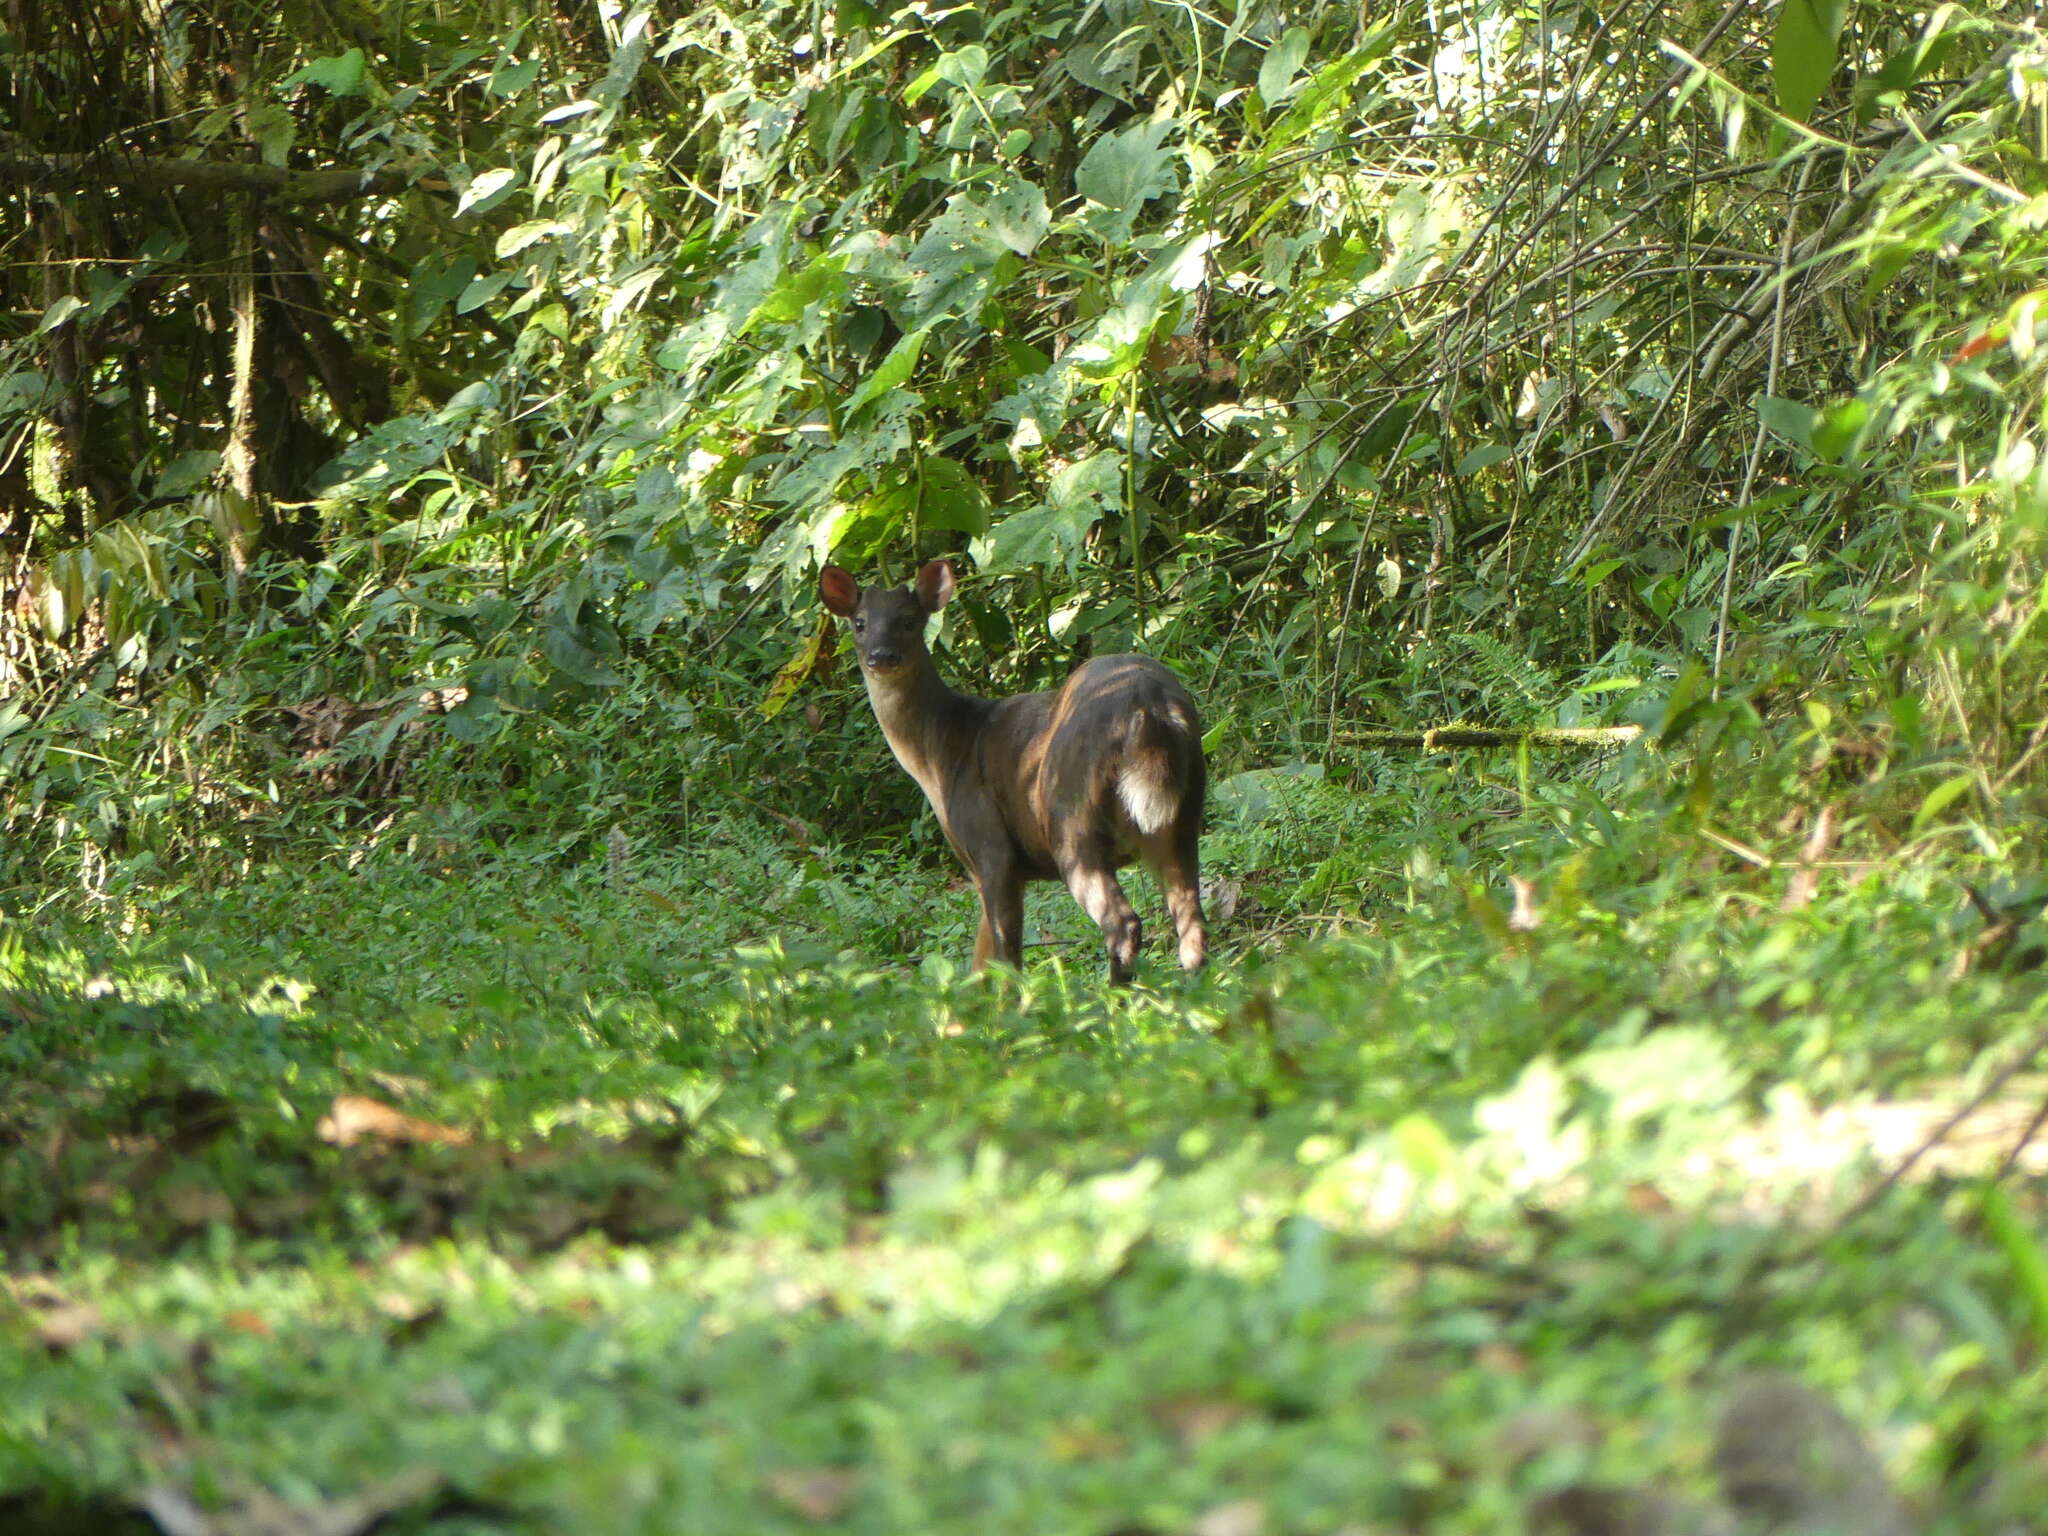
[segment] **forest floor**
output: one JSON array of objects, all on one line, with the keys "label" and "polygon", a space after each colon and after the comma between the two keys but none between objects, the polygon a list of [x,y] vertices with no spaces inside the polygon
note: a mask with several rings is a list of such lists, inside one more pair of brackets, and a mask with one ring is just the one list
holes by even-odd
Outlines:
[{"label": "forest floor", "polygon": [[[1712,1498],[1715,1415],[1744,1371],[1788,1371],[1841,1407],[1928,1531],[2027,1531],[2048,1503],[2048,1300],[2036,1118],[2045,1003],[2026,926],[1989,930],[1956,877],[1934,866],[1767,870],[1655,832],[1624,857],[1553,861],[1520,893],[1486,888],[1331,788],[1273,783],[1221,813],[1208,858],[1226,876],[1215,964],[1195,980],[1169,970],[1155,896],[1142,986],[1108,993],[1087,925],[1050,889],[1032,903],[1047,936],[1020,975],[962,976],[973,898],[935,861],[893,870],[735,818],[661,854],[416,838],[20,914],[0,934],[0,1520],[9,1531],[324,1532],[1187,1532],[1197,1536],[1657,1528],[1638,1489],[1700,1507]],[[1330,848],[1382,896],[1345,907]],[[1572,1523],[1585,1500],[1608,1500],[1609,1525]]]}]

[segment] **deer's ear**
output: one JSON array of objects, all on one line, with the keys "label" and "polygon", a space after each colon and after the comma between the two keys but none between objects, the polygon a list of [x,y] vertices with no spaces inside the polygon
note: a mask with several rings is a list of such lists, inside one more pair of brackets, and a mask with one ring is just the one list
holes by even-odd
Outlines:
[{"label": "deer's ear", "polygon": [[819,576],[819,592],[821,600],[828,610],[842,617],[851,617],[858,603],[860,594],[859,585],[851,575],[842,568],[828,564],[821,569]]},{"label": "deer's ear", "polygon": [[927,613],[935,613],[943,608],[954,592],[956,583],[954,571],[948,561],[941,559],[927,562],[919,569],[915,582],[915,590],[921,605]]}]

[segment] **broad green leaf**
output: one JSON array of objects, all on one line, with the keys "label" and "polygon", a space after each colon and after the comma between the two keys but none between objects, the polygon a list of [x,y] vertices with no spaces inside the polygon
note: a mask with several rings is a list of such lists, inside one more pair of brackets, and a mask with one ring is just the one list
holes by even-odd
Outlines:
[{"label": "broad green leaf", "polygon": [[469,285],[477,273],[474,259],[460,257],[450,261],[444,257],[430,259],[417,270],[408,290],[409,335],[421,336],[434,321]]},{"label": "broad green leaf", "polygon": [[487,88],[492,95],[504,98],[517,96],[533,84],[539,73],[542,63],[537,56],[522,63],[503,62],[493,70]]},{"label": "broad green leaf", "polygon": [[1266,140],[1267,153],[1299,140],[1328,114],[1343,110],[1355,82],[1374,63],[1389,53],[1398,37],[1391,24],[1381,24],[1358,48],[1320,68],[1305,88],[1298,90],[1284,117],[1273,128]]},{"label": "broad green leaf", "polygon": [[602,312],[602,325],[607,328],[615,326],[644,299],[657,284],[669,275],[670,269],[666,259],[657,258],[619,282],[607,299]]},{"label": "broad green leaf", "polygon": [[500,200],[500,194],[507,192],[517,180],[518,172],[513,168],[499,167],[488,170],[473,178],[459,197],[456,212],[458,216],[471,212],[483,212]]},{"label": "broad green leaf", "polygon": [[497,697],[481,694],[473,690],[460,705],[439,717],[442,729],[457,740],[470,744],[477,744],[490,740],[502,727],[507,718]]},{"label": "broad green leaf", "polygon": [[988,73],[990,58],[987,48],[977,44],[972,44],[946,54],[939,61],[938,68],[941,78],[955,84],[970,88],[980,85]]},{"label": "broad green leaf", "polygon": [[244,115],[245,128],[249,137],[258,147],[262,163],[276,168],[287,165],[296,134],[296,124],[291,112],[281,103],[274,100],[257,100],[251,102]]},{"label": "broad green leaf", "polygon": [[985,539],[977,540],[971,548],[977,568],[986,575],[1046,568],[1062,562],[1085,535],[1087,529],[1074,530],[1062,513],[1040,503],[1008,514]]},{"label": "broad green leaf", "polygon": [[1020,256],[1032,254],[1050,229],[1051,218],[1044,192],[1033,182],[1019,180],[1010,183],[979,205],[989,235]]},{"label": "broad green leaf", "polygon": [[156,479],[155,494],[163,499],[175,499],[189,495],[209,482],[219,469],[221,456],[216,450],[194,450],[181,455],[164,468]]},{"label": "broad green leaf", "polygon": [[285,88],[308,84],[317,85],[333,96],[346,97],[365,93],[367,74],[365,52],[360,48],[351,48],[340,54],[315,60],[285,78],[280,84]]},{"label": "broad green leaf", "polygon": [[455,301],[456,313],[468,313],[495,298],[511,281],[514,275],[511,271],[502,270],[473,278]]},{"label": "broad green leaf", "polygon": [[1485,468],[1514,458],[1514,450],[1511,446],[1499,443],[1483,443],[1476,446],[1461,457],[1453,472],[1460,477],[1467,477]]},{"label": "broad green leaf", "polygon": [[1005,257],[1015,261],[1014,255],[996,233],[984,210],[969,197],[958,196],[924,233],[905,261],[912,277],[897,307],[898,322],[907,331],[925,326],[944,316],[964,316],[978,310],[991,286],[992,272]]},{"label": "broad green leaf", "polygon": [[1841,463],[1870,419],[1870,411],[1867,401],[1853,397],[1833,404],[1822,412],[1812,431],[1812,447],[1821,458]]},{"label": "broad green leaf", "polygon": [[1060,469],[1052,477],[1048,486],[1048,498],[1051,504],[1078,517],[1085,516],[1087,527],[1105,513],[1122,510],[1124,505],[1124,463],[1121,454],[1105,451]]},{"label": "broad green leaf", "polygon": [[904,90],[903,99],[905,105],[913,107],[934,87],[942,82],[958,85],[971,91],[980,84],[987,72],[989,61],[988,50],[980,45],[969,45],[959,50],[943,54],[938,61],[915,77]]},{"label": "broad green leaf", "polygon": [[43,334],[56,330],[73,316],[87,307],[85,301],[73,295],[63,295],[49,306],[39,321],[36,333]]},{"label": "broad green leaf", "polygon": [[1777,105],[1787,116],[1802,121],[1807,120],[1836,69],[1838,39],[1847,11],[1847,0],[1784,0],[1773,35],[1772,60]]},{"label": "broad green leaf", "polygon": [[914,496],[915,523],[920,529],[958,532],[978,536],[988,531],[990,510],[988,499],[980,484],[959,464],[949,459],[924,458],[914,485],[904,488]]},{"label": "broad green leaf", "polygon": [[1756,412],[1765,428],[1782,439],[1803,448],[1813,449],[1815,428],[1819,421],[1819,413],[1812,408],[1798,402],[1771,396],[1758,396],[1756,402]]},{"label": "broad green leaf", "polygon": [[902,337],[880,364],[863,379],[842,407],[840,419],[850,422],[866,407],[891,391],[904,386],[914,371],[929,331],[924,327]]},{"label": "broad green leaf", "polygon": [[539,241],[572,232],[573,226],[562,220],[542,219],[519,224],[501,234],[495,245],[494,252],[500,260],[517,254]]},{"label": "broad green leaf", "polygon": [[1307,28],[1296,26],[1289,28],[1278,41],[1269,47],[1258,71],[1258,96],[1269,106],[1277,106],[1298,88],[1297,77],[1308,54],[1311,40]]},{"label": "broad green leaf", "polygon": [[1160,118],[1099,138],[1081,162],[1075,173],[1076,188],[1084,197],[1111,210],[1134,217],[1147,200],[1179,190],[1173,155],[1163,146],[1178,124],[1171,118]]},{"label": "broad green leaf", "polygon": [[593,686],[616,686],[625,680],[590,643],[590,632],[586,626],[569,624],[559,617],[543,630],[542,644],[543,654],[556,669],[575,680]]},{"label": "broad green leaf", "polygon": [[844,259],[828,255],[799,268],[785,272],[741,327],[740,335],[760,324],[791,325],[813,310],[837,307],[847,294],[850,286],[844,273]]},{"label": "broad green leaf", "polygon": [[1466,211],[1455,186],[1447,182],[1401,186],[1386,203],[1383,216],[1386,239],[1392,254],[1365,286],[1365,292],[1376,295],[1397,294],[1417,286],[1442,259],[1452,236],[1466,225]]},{"label": "broad green leaf", "polygon": [[1088,338],[1072,347],[1067,360],[1075,371],[1090,380],[1107,381],[1122,377],[1143,363],[1152,339],[1166,318],[1180,314],[1182,299],[1168,290],[1161,274],[1154,273],[1127,284],[1116,303],[1102,315]]}]

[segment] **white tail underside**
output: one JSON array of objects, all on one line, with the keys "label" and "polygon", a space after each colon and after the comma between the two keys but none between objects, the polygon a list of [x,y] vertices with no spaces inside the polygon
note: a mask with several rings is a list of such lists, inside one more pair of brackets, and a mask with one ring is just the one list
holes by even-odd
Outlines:
[{"label": "white tail underside", "polygon": [[1141,833],[1149,835],[1161,831],[1171,823],[1179,808],[1179,790],[1166,773],[1167,765],[1159,753],[1148,753],[1143,761],[1124,767],[1117,782],[1119,795],[1133,823]]}]

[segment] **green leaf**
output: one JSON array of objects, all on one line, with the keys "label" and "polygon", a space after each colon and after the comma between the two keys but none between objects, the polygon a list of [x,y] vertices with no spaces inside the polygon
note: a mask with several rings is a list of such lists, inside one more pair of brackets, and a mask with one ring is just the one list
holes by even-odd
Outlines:
[{"label": "green leaf", "polygon": [[1155,272],[1128,284],[1119,296],[1119,302],[1103,313],[1088,338],[1072,347],[1067,360],[1076,372],[1089,379],[1106,381],[1122,377],[1143,363],[1153,337],[1170,315],[1178,317],[1182,300],[1168,290],[1163,274]]},{"label": "green leaf", "polygon": [[492,95],[502,98],[516,97],[534,83],[540,71],[540,59],[536,57],[519,63],[502,62],[493,70],[487,88]]},{"label": "green leaf", "polygon": [[2037,1230],[2017,1212],[2008,1193],[1995,1183],[1986,1182],[1980,1193],[1980,1208],[1986,1228],[2005,1257],[2017,1291],[2031,1320],[2037,1349],[2048,1340],[2048,1258]]},{"label": "green leaf", "polygon": [[1047,502],[1009,515],[973,547],[977,568],[987,573],[1050,567],[1057,562],[1070,569],[1090,530],[1105,515],[1122,507],[1122,473],[1120,456],[1106,451],[1064,469],[1052,477]]},{"label": "green leaf", "polygon": [[561,220],[541,219],[519,224],[501,234],[496,243],[494,253],[500,260],[516,254],[541,240],[572,232],[573,226]]},{"label": "green leaf", "polygon": [[409,334],[416,337],[422,335],[445,308],[467,289],[476,274],[476,262],[464,256],[451,261],[444,257],[430,258],[417,269],[408,292]]},{"label": "green leaf", "polygon": [[1311,40],[1307,28],[1295,26],[1288,29],[1279,40],[1268,48],[1258,73],[1258,90],[1261,100],[1270,106],[1277,106],[1298,88],[1297,77],[1308,54]]},{"label": "green leaf", "polygon": [[927,458],[922,462],[918,484],[917,523],[921,529],[957,532],[978,536],[987,532],[990,518],[990,503],[980,484],[959,464],[949,459]]},{"label": "green leaf", "polygon": [[1819,419],[1819,413],[1809,406],[1779,397],[1759,396],[1755,404],[1758,417],[1767,430],[1782,439],[1803,448],[1812,449],[1814,445],[1814,431]]},{"label": "green leaf", "polygon": [[994,231],[993,221],[971,198],[956,195],[945,212],[932,222],[904,262],[912,276],[897,309],[898,322],[906,331],[924,326],[946,315],[963,316],[978,310],[990,286],[992,269],[1011,252]]},{"label": "green leaf", "polygon": [[472,212],[484,212],[501,200],[518,179],[518,171],[507,167],[499,167],[488,170],[473,178],[459,197],[456,212],[458,216]]},{"label": "green leaf", "polygon": [[1432,1184],[1442,1179],[1455,1176],[1461,1166],[1457,1147],[1436,1120],[1418,1111],[1403,1117],[1389,1129],[1389,1144],[1396,1158],[1422,1184]]},{"label": "green leaf", "polygon": [[1493,465],[1512,459],[1515,451],[1510,445],[1489,442],[1478,445],[1462,456],[1455,467],[1454,473],[1460,478],[1467,477]]},{"label": "green leaf", "polygon": [[1787,116],[1802,121],[1807,120],[1837,67],[1837,43],[1847,11],[1847,0],[1784,0],[1773,36],[1772,61],[1777,105]]},{"label": "green leaf", "polygon": [[1935,821],[1947,808],[1971,789],[1976,782],[1974,774],[1966,773],[1951,778],[1934,787],[1923,799],[1913,819],[1911,830],[1916,836]]},{"label": "green leaf", "polygon": [[319,86],[333,96],[346,97],[365,93],[367,74],[365,52],[360,48],[351,48],[340,54],[313,61],[287,77],[281,83],[284,88],[310,84]]},{"label": "green leaf", "polygon": [[214,450],[195,450],[183,454],[169,464],[156,478],[155,493],[159,498],[172,499],[188,496],[209,482],[220,467],[221,454]]},{"label": "green leaf", "polygon": [[616,686],[624,681],[623,676],[612,668],[591,642],[592,632],[587,625],[569,623],[560,615],[543,631],[542,644],[543,654],[556,669],[576,681],[594,686]]},{"label": "green leaf", "polygon": [[1842,462],[1855,444],[1870,418],[1870,409],[1865,399],[1852,398],[1832,404],[1822,412],[1812,431],[1812,447],[1818,456],[1834,462]]},{"label": "green leaf", "polygon": [[1163,146],[1177,125],[1172,118],[1159,118],[1098,139],[1075,172],[1076,189],[1088,200],[1132,218],[1147,200],[1177,191],[1179,184],[1173,156]]},{"label": "green leaf", "polygon": [[1383,24],[1357,48],[1319,69],[1305,89],[1298,90],[1287,112],[1267,137],[1266,151],[1279,149],[1302,137],[1329,113],[1342,109],[1350,98],[1351,87],[1372,64],[1390,52],[1398,36],[1391,24]]},{"label": "green leaf", "polygon": [[914,371],[929,332],[929,328],[920,328],[902,337],[880,364],[864,378],[842,408],[842,420],[851,422],[868,404],[905,385]]},{"label": "green leaf", "polygon": [[988,234],[1019,256],[1030,255],[1045,237],[1051,225],[1051,216],[1043,190],[1033,183],[1020,179],[1002,188],[980,206]]},{"label": "green leaf", "polygon": [[462,703],[440,717],[442,728],[455,739],[470,744],[477,744],[491,739],[502,726],[505,718],[498,698],[473,691]]},{"label": "green leaf", "polygon": [[495,298],[510,282],[514,276],[512,272],[503,270],[473,278],[455,301],[456,313],[468,313]]},{"label": "green leaf", "polygon": [[279,102],[272,100],[256,100],[251,102],[244,115],[245,127],[249,137],[258,146],[262,163],[275,167],[286,166],[296,135],[296,125],[292,114]]},{"label": "green leaf", "polygon": [[64,295],[51,304],[44,313],[36,329],[36,334],[43,334],[56,330],[78,313],[87,307],[85,301],[73,295]]}]

